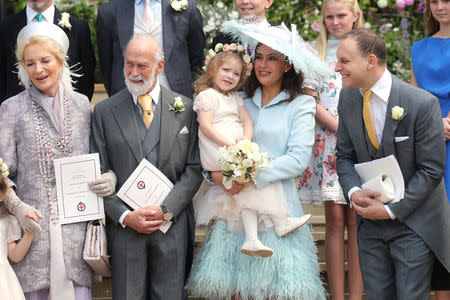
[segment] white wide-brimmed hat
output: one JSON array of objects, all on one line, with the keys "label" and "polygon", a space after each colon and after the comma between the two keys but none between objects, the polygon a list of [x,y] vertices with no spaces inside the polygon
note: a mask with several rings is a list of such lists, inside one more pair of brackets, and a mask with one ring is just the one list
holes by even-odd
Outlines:
[{"label": "white wide-brimmed hat", "polygon": [[326,63],[320,60],[315,49],[308,45],[297,32],[296,25],[292,24],[290,31],[283,22],[280,26],[259,26],[256,24],[244,24],[234,21],[228,21],[223,23],[223,31],[231,35],[243,44],[248,46],[254,55],[256,46],[260,43],[265,45],[283,54],[288,61],[292,64],[297,73],[302,72],[305,77],[320,79],[330,77],[333,73]]},{"label": "white wide-brimmed hat", "polygon": [[45,36],[57,42],[66,56],[69,48],[69,40],[65,32],[58,26],[54,24],[46,22],[35,22],[29,24],[22,28],[17,37],[17,44],[31,37],[36,35]]}]

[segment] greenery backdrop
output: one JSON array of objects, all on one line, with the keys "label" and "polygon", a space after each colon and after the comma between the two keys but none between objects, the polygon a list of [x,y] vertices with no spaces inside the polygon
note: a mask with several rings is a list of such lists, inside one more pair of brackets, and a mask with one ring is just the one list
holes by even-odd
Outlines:
[{"label": "greenery backdrop", "polygon": [[[366,22],[365,27],[375,30],[385,39],[388,49],[388,68],[395,74],[408,82],[411,74],[409,57],[411,44],[424,37],[423,17],[424,7],[424,0],[360,0],[360,4]],[[320,12],[321,1],[309,0],[274,0],[274,4],[268,11],[268,18],[275,23],[285,22],[287,24],[293,23],[297,24],[299,32],[305,40],[312,41],[317,35],[317,24]],[[234,0],[198,0],[198,5],[203,15],[204,29],[208,42],[208,48],[212,39],[220,28],[222,21],[239,17],[235,9]],[[53,0],[59,9],[79,18],[89,21],[94,49],[97,50],[95,30],[96,12],[98,6],[108,0]],[[19,12],[26,4],[26,0],[6,0],[8,13]],[[95,78],[97,82],[101,82],[101,78],[98,65]]]}]

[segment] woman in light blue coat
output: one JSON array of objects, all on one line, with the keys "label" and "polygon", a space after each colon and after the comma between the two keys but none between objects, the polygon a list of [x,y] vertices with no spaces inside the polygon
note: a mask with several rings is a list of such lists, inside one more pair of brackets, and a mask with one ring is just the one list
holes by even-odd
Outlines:
[{"label": "woman in light blue coat", "polygon": [[[311,71],[308,75],[319,77],[328,75],[328,68],[317,59],[299,36],[295,36],[295,30],[290,31],[284,26],[259,29],[232,23],[232,30],[245,44],[256,47],[256,53],[254,59],[254,68],[246,85],[247,98],[244,102],[253,122],[253,141],[259,145],[260,151],[265,152],[273,159],[273,167],[260,171],[254,180],[258,190],[275,181],[281,181],[290,217],[299,217],[303,214],[294,180],[306,167],[309,161],[314,140],[315,112],[316,104],[314,98],[302,94],[301,89],[305,73],[299,67],[308,65]],[[325,299],[324,292],[320,278],[316,247],[308,227],[304,226],[281,239],[272,228],[258,234],[262,243],[275,251],[269,259],[244,255],[239,251],[245,239],[244,232],[228,232],[226,222],[218,221],[212,226],[195,262],[188,284],[188,288],[192,294],[210,299],[306,299],[310,300]],[[221,185],[222,179],[220,171],[211,175],[216,184]]]}]

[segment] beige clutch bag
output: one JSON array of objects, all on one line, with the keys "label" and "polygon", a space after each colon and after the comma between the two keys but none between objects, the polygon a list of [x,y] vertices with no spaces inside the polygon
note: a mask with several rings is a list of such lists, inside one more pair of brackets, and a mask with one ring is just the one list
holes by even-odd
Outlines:
[{"label": "beige clutch bag", "polygon": [[395,194],[395,190],[394,185],[392,179],[387,175],[383,174],[371,179],[363,184],[362,183],[362,188],[371,190],[382,193],[379,197],[375,199],[385,203],[391,202],[393,199],[394,201]]},{"label": "beige clutch bag", "polygon": [[102,221],[100,220],[96,220],[88,222],[86,233],[83,254],[83,258],[85,262],[89,265],[95,274],[105,277],[111,277],[111,268],[109,260],[110,256],[108,256],[107,251],[107,246],[106,231]]}]

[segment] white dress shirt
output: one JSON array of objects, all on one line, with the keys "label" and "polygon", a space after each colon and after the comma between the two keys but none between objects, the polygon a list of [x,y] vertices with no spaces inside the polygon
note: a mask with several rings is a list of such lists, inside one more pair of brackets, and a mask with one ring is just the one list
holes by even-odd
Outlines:
[{"label": "white dress shirt", "polygon": [[[53,24],[55,12],[55,6],[51,5],[48,9],[41,13],[43,16],[41,22],[46,22],[51,23]],[[26,8],[27,24],[29,24],[33,22],[39,22],[35,18],[35,16],[39,13],[34,10],[27,4]]]},{"label": "white dress shirt", "polygon": [[[160,85],[158,79],[155,86],[149,94],[148,94],[152,99],[152,109],[155,110],[157,105],[159,101],[161,87],[160,89]],[[125,210],[119,219],[119,222],[122,226],[123,228],[127,227],[122,223],[125,218],[130,212],[130,210]],[[132,95],[134,103],[138,108],[141,114],[142,114],[142,108],[137,102],[137,100],[138,96],[133,94]]]},{"label": "white dress shirt", "polygon": [[[392,77],[390,72],[386,69],[381,77],[370,89],[374,93],[370,100],[370,112],[373,125],[376,137],[379,144],[381,145],[382,138],[386,117],[388,102],[389,97],[392,85]],[[348,198],[351,199],[352,194],[356,191],[362,188],[356,186],[349,190],[348,194]],[[392,212],[386,204],[384,206],[391,219],[396,219],[396,216]],[[364,90],[360,90],[362,96],[364,94]]]}]

